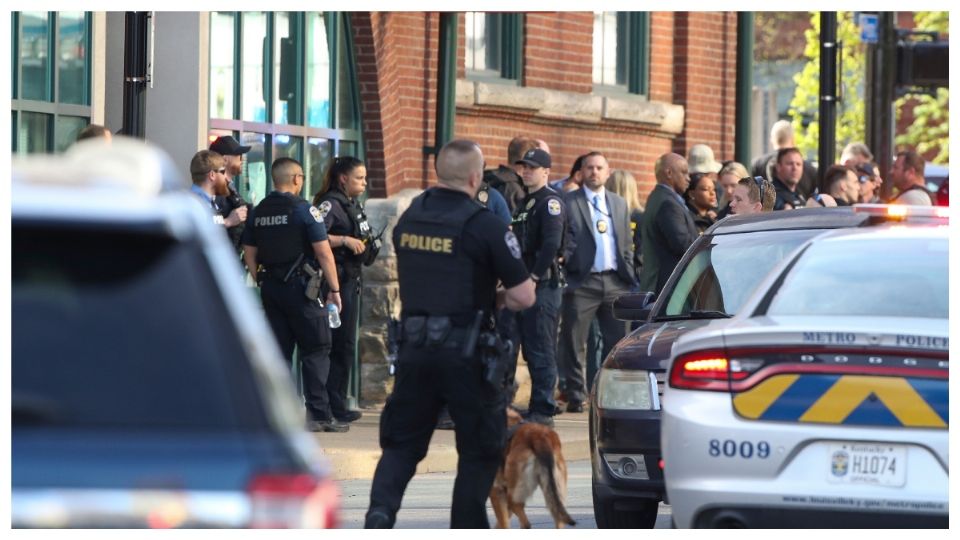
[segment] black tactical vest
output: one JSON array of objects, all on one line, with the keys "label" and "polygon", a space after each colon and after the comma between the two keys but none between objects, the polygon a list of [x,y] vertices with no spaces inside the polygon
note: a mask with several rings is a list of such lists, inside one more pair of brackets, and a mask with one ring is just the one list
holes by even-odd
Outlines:
[{"label": "black tactical vest", "polygon": [[[338,190],[332,189],[320,198],[320,203],[331,200],[331,204],[339,204],[351,222],[350,230],[343,230],[338,227],[332,227],[326,231],[330,234],[350,236],[365,241],[372,236],[371,229],[361,206],[357,203],[352,202],[345,194]],[[355,255],[347,246],[338,246],[332,250],[338,264],[348,263],[358,269],[365,254]]]},{"label": "black tactical vest", "polygon": [[256,206],[254,220],[254,238],[258,249],[257,254],[258,262],[267,266],[286,264],[292,264],[304,250],[304,246],[307,242],[304,228],[294,223],[294,210],[301,201],[294,197],[272,193]]},{"label": "black tactical vest", "polygon": [[[393,240],[397,255],[400,294],[404,315],[447,315],[469,320],[474,312],[487,306],[475,306],[475,264],[463,250],[463,229],[468,220],[483,209],[468,197],[458,197],[437,193],[440,188],[432,188],[414,199],[400,218],[393,232]],[[429,199],[431,208],[425,208]]]}]

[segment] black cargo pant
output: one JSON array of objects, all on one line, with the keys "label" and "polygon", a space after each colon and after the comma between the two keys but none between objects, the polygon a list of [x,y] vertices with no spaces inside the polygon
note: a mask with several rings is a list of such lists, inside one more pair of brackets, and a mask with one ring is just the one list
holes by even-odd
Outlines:
[{"label": "black cargo pant", "polygon": [[288,365],[292,362],[295,345],[299,350],[304,398],[309,417],[322,422],[332,418],[326,387],[330,364],[329,356],[331,341],[327,312],[319,302],[307,299],[304,294],[305,284],[303,277],[293,276],[285,283],[278,278],[266,277],[261,286],[261,298],[266,316]]},{"label": "black cargo pant", "polygon": [[[332,413],[335,417],[341,418],[345,416],[348,410],[346,402],[347,390],[350,372],[353,365],[356,353],[357,325],[359,317],[359,306],[362,287],[359,275],[352,277],[341,278],[340,285],[342,306],[341,317],[341,327],[331,330],[332,340],[329,375],[326,386]],[[350,276],[349,272],[340,276]]]},{"label": "black cargo pant", "polygon": [[380,444],[383,451],[373,479],[369,512],[379,511],[395,519],[408,483],[415,473],[417,464],[425,457],[440,408],[446,404],[454,422],[458,455],[457,474],[454,487],[450,524],[452,528],[489,528],[486,507],[486,501],[502,456],[506,431],[505,405],[502,392],[486,386],[482,379],[482,369],[479,357],[462,358],[459,348],[438,348],[416,347],[403,343],[400,350],[394,390],[387,400],[380,422]]}]

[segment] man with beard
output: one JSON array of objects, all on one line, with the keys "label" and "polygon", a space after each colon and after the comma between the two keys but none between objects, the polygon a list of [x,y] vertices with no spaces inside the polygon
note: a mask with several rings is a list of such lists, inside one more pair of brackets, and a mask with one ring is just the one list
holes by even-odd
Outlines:
[{"label": "man with beard", "polygon": [[[223,156],[227,173],[227,179],[223,191],[217,193],[216,203],[220,209],[220,214],[226,218],[234,211],[240,208],[244,208],[243,217],[251,207],[238,193],[233,182],[241,175],[243,155],[251,150],[250,146],[241,145],[231,136],[221,136],[212,142],[209,149]],[[240,252],[242,249],[240,241],[244,227],[244,218],[236,225],[227,226],[228,234],[235,248]]]},{"label": "man with beard", "polygon": [[241,223],[246,219],[247,213],[246,207],[242,206],[231,211],[225,219],[221,214],[219,207],[216,202],[216,196],[227,193],[227,182],[225,162],[224,157],[214,151],[202,150],[195,154],[190,163],[190,171],[193,184],[190,189],[195,193],[211,208],[214,223],[228,227],[232,227]]}]

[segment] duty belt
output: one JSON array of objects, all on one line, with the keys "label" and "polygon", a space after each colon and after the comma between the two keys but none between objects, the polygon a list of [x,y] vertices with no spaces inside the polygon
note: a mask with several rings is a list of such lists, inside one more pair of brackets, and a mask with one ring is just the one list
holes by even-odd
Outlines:
[{"label": "duty belt", "polygon": [[469,328],[455,328],[449,316],[406,316],[401,319],[401,343],[405,343],[420,347],[434,347],[454,349],[459,349],[463,347],[469,337],[471,332]]}]

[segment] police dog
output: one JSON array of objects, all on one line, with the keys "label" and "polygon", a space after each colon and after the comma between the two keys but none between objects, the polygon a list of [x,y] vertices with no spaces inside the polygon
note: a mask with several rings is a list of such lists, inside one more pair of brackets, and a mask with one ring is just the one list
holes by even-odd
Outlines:
[{"label": "police dog", "polygon": [[508,528],[511,514],[516,514],[522,528],[530,528],[531,524],[525,513],[525,503],[539,485],[543,493],[548,508],[557,528],[577,524],[566,511],[563,501],[566,495],[567,469],[558,435],[551,428],[535,423],[524,423],[518,412],[507,407],[507,423],[512,435],[507,444],[502,462],[489,495],[497,520],[496,528]]}]

